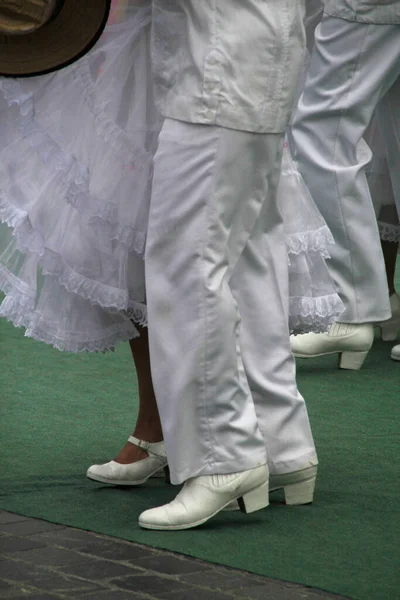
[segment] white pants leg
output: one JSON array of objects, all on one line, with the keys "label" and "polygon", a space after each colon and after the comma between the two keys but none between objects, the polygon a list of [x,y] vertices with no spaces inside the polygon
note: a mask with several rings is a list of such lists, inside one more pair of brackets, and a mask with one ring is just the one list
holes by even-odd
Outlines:
[{"label": "white pants leg", "polygon": [[[193,476],[241,471],[266,462],[266,449],[253,400],[243,365],[239,336],[240,328],[240,314],[230,286],[231,276],[254,228],[263,206],[271,205],[268,229],[281,228],[279,215],[274,207],[283,139],[282,135],[263,135],[166,120],[160,138],[155,160],[155,169],[146,254],[146,277],[151,361],[154,382],[173,482],[179,483]],[[269,310],[279,322],[286,320],[285,308],[273,293]],[[259,346],[263,356],[277,349],[265,340]],[[254,286],[248,290],[247,303],[261,306],[252,297],[255,292]],[[251,267],[257,270],[257,256]],[[283,267],[286,272],[286,254]]]},{"label": "white pants leg", "polygon": [[377,108],[377,115],[387,150],[388,165],[393,192],[396,203],[398,215],[400,220],[400,75],[394,84],[382,99]]},{"label": "white pants leg", "polygon": [[242,320],[240,341],[244,365],[256,410],[259,426],[266,442],[269,470],[274,474],[294,471],[318,463],[305,402],[297,388],[295,362],[290,347],[288,323],[288,274],[287,251],[283,226],[276,203],[270,202],[264,205],[259,218],[231,279],[231,288],[238,305]]},{"label": "white pants leg", "polygon": [[356,147],[370,121],[377,103],[390,88],[400,73],[400,25],[371,25],[325,16],[316,31],[315,46],[303,93],[293,123],[292,135],[295,156],[302,174],[320,210],[332,232],[336,242],[328,265],[347,310],[340,320],[344,322],[372,322],[390,318],[390,311],[385,271],[375,215],[365,175],[365,166],[357,158]]}]

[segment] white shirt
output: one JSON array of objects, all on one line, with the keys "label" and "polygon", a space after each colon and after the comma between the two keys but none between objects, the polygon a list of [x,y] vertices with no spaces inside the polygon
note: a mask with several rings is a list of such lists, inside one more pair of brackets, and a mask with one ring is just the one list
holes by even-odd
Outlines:
[{"label": "white shirt", "polygon": [[400,24],[400,0],[325,0],[325,12],[330,15],[348,20],[374,24]]},{"label": "white shirt", "polygon": [[304,0],[153,0],[153,29],[152,46],[153,68],[157,105],[163,116],[194,123],[212,124],[245,131],[278,133],[284,131],[289,119],[304,57]]}]

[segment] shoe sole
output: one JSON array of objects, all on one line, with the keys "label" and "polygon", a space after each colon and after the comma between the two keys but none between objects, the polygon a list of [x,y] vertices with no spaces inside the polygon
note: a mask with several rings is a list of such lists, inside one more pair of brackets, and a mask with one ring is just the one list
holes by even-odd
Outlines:
[{"label": "shoe sole", "polygon": [[363,364],[367,356],[370,349],[363,351],[332,351],[315,354],[306,354],[293,353],[293,357],[302,359],[313,358],[337,354],[339,355],[339,368],[346,370],[359,370]]},{"label": "shoe sole", "polygon": [[165,478],[166,482],[170,484],[169,472],[168,465],[166,467],[159,469],[152,474],[145,478],[141,480],[131,481],[133,480],[120,480],[110,479],[103,477],[86,473],[86,477],[90,480],[103,483],[110,485],[117,486],[130,486],[132,487],[141,485],[145,483],[152,478]]}]

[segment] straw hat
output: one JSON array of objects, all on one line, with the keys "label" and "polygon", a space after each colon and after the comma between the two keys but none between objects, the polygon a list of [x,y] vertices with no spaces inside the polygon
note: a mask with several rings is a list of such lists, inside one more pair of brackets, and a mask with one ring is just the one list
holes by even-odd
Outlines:
[{"label": "straw hat", "polygon": [[0,0],[0,76],[18,77],[44,74],[65,67],[83,56],[96,42],[104,29],[110,10],[111,0]]}]

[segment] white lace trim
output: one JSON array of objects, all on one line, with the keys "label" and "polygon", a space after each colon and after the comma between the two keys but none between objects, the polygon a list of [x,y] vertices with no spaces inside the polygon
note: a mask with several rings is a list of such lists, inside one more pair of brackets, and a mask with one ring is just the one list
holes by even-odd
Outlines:
[{"label": "white lace trim", "polygon": [[344,312],[345,308],[340,298],[337,294],[332,294],[315,298],[299,297],[291,297],[289,300],[289,326],[291,334],[301,334],[311,332],[318,333],[326,331],[333,322]]},{"label": "white lace trim", "polygon": [[378,223],[379,227],[379,231],[381,240],[396,243],[400,242],[400,225],[396,225],[384,223],[379,221]]},{"label": "white lace trim", "polygon": [[16,277],[0,264],[0,289],[5,295],[11,294],[20,296],[21,302],[23,298],[25,309],[33,310],[35,302],[35,292],[29,288],[30,287]]},{"label": "white lace trim", "polygon": [[17,241],[19,249],[24,253],[31,253],[39,256],[39,263],[44,274],[55,276],[59,282],[67,291],[78,295],[93,304],[109,309],[121,311],[127,310],[130,304],[128,293],[124,290],[108,286],[95,280],[90,279],[75,271],[66,263],[61,255],[53,252],[45,247],[45,242],[40,233],[34,230],[27,215],[9,204],[0,193],[0,219],[13,229],[13,234]]},{"label": "white lace trim", "polygon": [[[89,185],[89,172],[86,166],[80,164],[72,154],[64,152],[57,143],[48,134],[44,132],[35,120],[34,94],[23,93],[19,81],[4,81],[0,80],[0,88],[9,106],[13,104],[18,105],[20,113],[20,121],[19,132],[31,145],[51,171],[61,171],[63,175],[63,192],[65,201],[81,213],[94,228],[96,221],[101,221],[102,225],[98,224],[97,231],[107,235],[109,239],[116,240],[141,255],[143,255],[146,236],[144,232],[139,232],[126,225],[118,223],[117,218],[118,211],[116,203],[108,202],[106,206],[91,196]],[[90,71],[82,66],[78,69],[80,76],[77,80],[81,85],[84,96],[92,112],[96,126],[96,132],[106,144],[111,145],[116,151],[128,153],[137,170],[148,169],[150,179],[153,162],[152,154],[139,148],[133,147],[125,133],[102,112],[102,108],[95,105],[93,83],[90,78]]]},{"label": "white lace trim", "polygon": [[74,71],[74,76],[76,80],[80,85],[82,94],[94,118],[97,133],[107,144],[112,146],[119,153],[123,152],[129,154],[131,164],[134,165],[136,170],[141,170],[154,160],[152,154],[143,149],[134,146],[128,136],[113,120],[109,118],[105,112],[106,101],[102,103],[96,103],[96,95],[95,86],[90,73],[90,67],[85,59],[76,63]]},{"label": "white lace trim", "polygon": [[56,327],[44,319],[30,307],[30,303],[22,295],[8,295],[0,306],[0,317],[4,317],[16,327],[24,327],[26,331],[25,336],[46,343],[61,351],[77,353],[82,352],[104,352],[115,349],[117,343],[138,337],[139,333],[132,323],[122,323],[97,332],[91,332],[91,339],[87,341],[87,334],[78,332],[62,337]]},{"label": "white lace trim", "polygon": [[334,239],[328,227],[325,225],[316,230],[290,234],[286,234],[286,243],[288,254],[298,255],[302,253],[309,253],[311,252],[320,253],[322,257],[326,259],[330,257],[328,246],[333,245],[334,243]]},{"label": "white lace trim", "polygon": [[130,304],[126,312],[129,318],[137,325],[144,327],[148,327],[147,310],[147,306],[130,299]]}]

